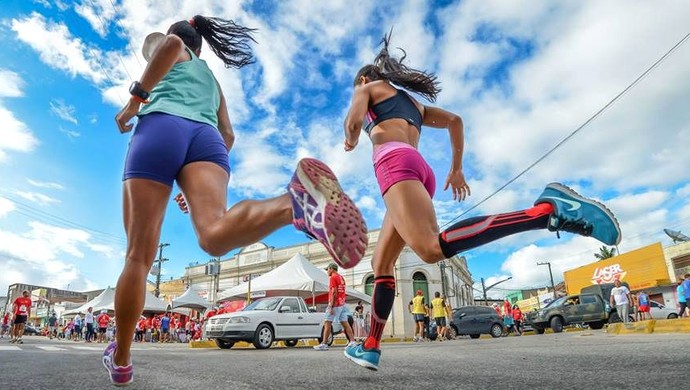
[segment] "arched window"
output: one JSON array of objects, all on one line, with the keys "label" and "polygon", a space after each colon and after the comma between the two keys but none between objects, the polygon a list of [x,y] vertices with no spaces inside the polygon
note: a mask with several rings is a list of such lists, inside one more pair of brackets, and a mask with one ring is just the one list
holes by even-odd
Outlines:
[{"label": "arched window", "polygon": [[416,295],[417,290],[422,290],[425,299],[425,303],[429,304],[430,300],[428,289],[428,282],[426,276],[421,272],[415,272],[412,277],[413,281],[413,296]]},{"label": "arched window", "polygon": [[371,296],[373,295],[374,283],[374,279],[375,279],[374,275],[369,275],[365,280],[365,294]]}]

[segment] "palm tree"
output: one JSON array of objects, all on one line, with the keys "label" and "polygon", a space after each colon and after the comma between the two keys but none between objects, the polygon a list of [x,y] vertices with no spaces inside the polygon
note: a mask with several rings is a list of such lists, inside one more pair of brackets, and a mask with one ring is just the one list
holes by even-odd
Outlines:
[{"label": "palm tree", "polygon": [[616,254],[616,248],[612,247],[610,248],[606,246],[601,246],[603,247],[599,248],[599,253],[595,253],[594,255],[599,261],[614,257]]}]

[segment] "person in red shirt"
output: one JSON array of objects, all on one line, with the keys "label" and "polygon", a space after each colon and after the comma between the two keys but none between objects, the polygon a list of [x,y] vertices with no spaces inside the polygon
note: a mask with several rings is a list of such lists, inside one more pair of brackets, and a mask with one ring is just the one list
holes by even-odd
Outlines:
[{"label": "person in red shirt", "polygon": [[98,327],[98,331],[97,342],[100,343],[105,342],[106,334],[108,325],[111,319],[108,315],[106,310],[101,310],[101,311],[96,320]]},{"label": "person in red shirt", "polygon": [[217,310],[216,312],[215,308],[210,308],[206,313],[206,318],[207,320],[211,318],[216,315],[217,315]]},{"label": "person in red shirt", "polygon": [[348,313],[345,307],[346,295],[346,286],[344,278],[337,271],[339,266],[334,263],[330,263],[326,269],[329,276],[329,293],[328,295],[329,303],[327,308],[322,341],[319,345],[315,346],[314,349],[323,351],[329,349],[327,342],[331,335],[332,329],[332,322],[338,320],[345,331],[347,337],[350,342],[348,346],[355,346],[353,332],[348,320]]},{"label": "person in red shirt", "polygon": [[22,336],[24,332],[25,324],[27,320],[32,303],[28,290],[24,290],[21,297],[16,298],[13,304],[14,322],[12,343],[16,343],[23,344]]},{"label": "person in red shirt", "polygon": [[522,314],[521,310],[518,305],[514,304],[512,308],[512,314],[514,321],[515,326],[515,330],[516,330],[518,335],[523,335],[522,322]]},{"label": "person in red shirt", "polygon": [[8,332],[9,328],[9,313],[5,313],[5,315],[3,317],[1,326],[0,331],[0,338],[4,338],[4,335]]},{"label": "person in red shirt", "polygon": [[142,316],[137,323],[136,328],[136,341],[141,342],[143,341],[143,336],[145,332],[146,326],[146,318]]}]

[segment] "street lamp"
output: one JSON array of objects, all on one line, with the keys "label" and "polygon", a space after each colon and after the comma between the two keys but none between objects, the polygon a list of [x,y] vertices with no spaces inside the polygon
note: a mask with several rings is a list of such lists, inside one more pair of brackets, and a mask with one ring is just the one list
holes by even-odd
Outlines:
[{"label": "street lamp", "polygon": [[487,287],[485,285],[484,278],[481,278],[482,287],[483,291],[483,296],[485,305],[488,305],[487,296],[487,291],[499,284],[507,281],[511,279],[512,279],[512,275],[511,277],[507,277],[507,278],[497,282]]}]

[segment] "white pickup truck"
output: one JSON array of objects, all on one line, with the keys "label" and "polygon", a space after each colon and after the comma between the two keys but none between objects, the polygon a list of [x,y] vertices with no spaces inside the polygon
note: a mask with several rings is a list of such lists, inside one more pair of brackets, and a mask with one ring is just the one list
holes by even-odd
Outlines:
[{"label": "white pickup truck", "polygon": [[[287,347],[294,347],[300,339],[316,339],[321,342],[325,313],[310,312],[303,299],[299,297],[279,296],[259,299],[254,302],[241,311],[217,315],[211,318],[206,325],[205,333],[207,337],[214,340],[220,349],[229,349],[238,341],[251,342],[258,349],[270,348],[274,341],[282,340]],[[342,327],[336,322],[333,326],[333,334],[341,333]],[[332,335],[326,343],[330,345],[332,341]]]}]

